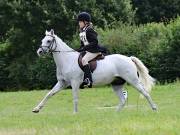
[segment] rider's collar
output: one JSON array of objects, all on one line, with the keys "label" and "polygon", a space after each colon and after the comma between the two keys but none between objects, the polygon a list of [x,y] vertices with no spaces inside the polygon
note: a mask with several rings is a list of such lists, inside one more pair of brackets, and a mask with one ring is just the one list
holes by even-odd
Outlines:
[{"label": "rider's collar", "polygon": [[89,26],[90,25],[86,25],[81,29],[80,28],[81,33],[83,31],[86,31]]}]

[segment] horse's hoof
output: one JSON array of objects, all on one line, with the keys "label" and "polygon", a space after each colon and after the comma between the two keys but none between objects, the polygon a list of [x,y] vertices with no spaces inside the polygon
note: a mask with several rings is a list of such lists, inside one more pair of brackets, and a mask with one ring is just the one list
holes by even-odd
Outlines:
[{"label": "horse's hoof", "polygon": [[73,112],[73,115],[75,115],[79,112]]},{"label": "horse's hoof", "polygon": [[39,113],[39,110],[37,109],[33,109],[32,112],[35,113]]},{"label": "horse's hoof", "polygon": [[118,106],[116,109],[117,112],[120,112],[121,111],[123,107],[122,106]]},{"label": "horse's hoof", "polygon": [[158,111],[158,109],[155,104],[152,108],[153,111]]},{"label": "horse's hoof", "polygon": [[158,111],[158,109],[156,108],[152,108],[153,111]]}]

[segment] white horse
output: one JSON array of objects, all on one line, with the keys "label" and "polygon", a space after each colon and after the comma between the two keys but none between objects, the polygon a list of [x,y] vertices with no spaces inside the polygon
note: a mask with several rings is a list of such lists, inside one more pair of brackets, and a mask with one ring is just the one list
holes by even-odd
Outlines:
[{"label": "white horse", "polygon": [[[157,110],[157,108],[150,96],[149,92],[154,84],[153,78],[148,74],[148,69],[144,65],[138,58],[134,57],[129,57],[122,55],[116,54],[106,56],[104,60],[97,61],[97,66],[96,70],[92,74],[93,81],[93,85],[99,85],[110,84],[112,83],[112,87],[115,92],[119,98],[120,102],[118,106],[118,110],[121,110],[125,104],[126,100],[124,96],[122,91],[124,82],[119,84],[117,80],[115,84],[111,82],[116,78],[121,78],[130,84],[134,87],[146,98],[150,105],[153,110]],[[43,99],[32,111],[36,113],[40,111],[49,98],[66,87],[71,86],[72,88],[74,108],[74,112],[78,112],[78,92],[80,84],[83,82],[83,76],[84,74],[78,64],[78,60],[79,52],[75,51],[64,43],[57,35],[55,35],[53,30],[49,31],[51,32],[46,31],[45,36],[40,47],[37,51],[39,56],[46,53],[52,53],[57,68],[56,71],[57,81],[56,85],[51,89]]]}]

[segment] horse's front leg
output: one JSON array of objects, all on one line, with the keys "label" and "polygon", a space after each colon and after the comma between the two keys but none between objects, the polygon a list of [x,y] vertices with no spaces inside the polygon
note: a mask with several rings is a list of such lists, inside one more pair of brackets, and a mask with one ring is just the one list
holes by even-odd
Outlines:
[{"label": "horse's front leg", "polygon": [[74,113],[77,113],[78,111],[78,92],[80,84],[80,82],[76,80],[72,80],[71,83],[72,91],[73,97],[74,109]]},{"label": "horse's front leg", "polygon": [[58,81],[55,86],[54,86],[52,90],[50,90],[42,100],[32,111],[32,112],[37,113],[41,110],[39,109],[42,109],[44,105],[51,96],[52,96],[63,89],[65,87],[65,83],[62,81]]}]

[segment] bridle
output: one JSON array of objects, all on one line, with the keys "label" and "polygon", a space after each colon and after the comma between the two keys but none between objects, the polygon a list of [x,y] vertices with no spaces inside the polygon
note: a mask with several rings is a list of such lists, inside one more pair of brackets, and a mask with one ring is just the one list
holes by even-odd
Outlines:
[{"label": "bridle", "polygon": [[[49,49],[49,51],[48,53],[59,52],[59,53],[62,52],[75,52],[75,50],[67,51],[56,50],[57,46],[57,42],[56,41],[55,36],[49,35],[45,35],[48,36],[49,36],[53,38],[50,44],[51,45],[46,46],[42,46],[41,44],[40,48],[41,48],[43,52],[47,52],[42,48],[45,47]],[[53,44],[55,44],[54,50],[53,48]]]}]

